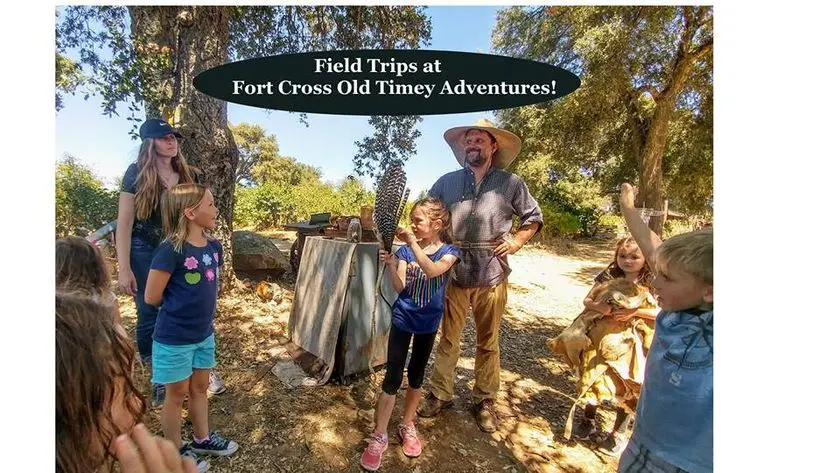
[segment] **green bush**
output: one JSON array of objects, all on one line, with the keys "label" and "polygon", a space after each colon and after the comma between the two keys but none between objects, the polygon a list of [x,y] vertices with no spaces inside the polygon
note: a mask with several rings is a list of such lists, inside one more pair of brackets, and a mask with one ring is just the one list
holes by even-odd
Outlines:
[{"label": "green bush", "polygon": [[663,238],[667,239],[675,235],[689,232],[700,228],[700,224],[699,221],[686,220],[682,219],[669,219],[671,220],[666,220],[663,226]]},{"label": "green bush", "polygon": [[357,179],[348,178],[336,186],[318,182],[310,182],[294,186],[283,186],[272,183],[265,184],[254,187],[237,187],[235,194],[236,198],[233,217],[235,227],[251,227],[259,230],[279,227],[284,224],[308,220],[312,213],[329,212],[335,215],[359,215],[361,205],[373,205],[375,195],[366,189]]},{"label": "green bush", "polygon": [[615,229],[616,233],[621,233],[625,227],[625,221],[621,215],[609,214],[602,214],[598,220],[598,225],[602,226],[611,227]]},{"label": "green bush", "polygon": [[546,186],[538,200],[542,208],[552,206],[555,210],[573,215],[579,222],[578,228],[580,233],[586,236],[592,235],[602,213],[601,208],[606,200],[601,196],[599,184],[593,178],[580,178],[576,181],[559,179]]},{"label": "green bush", "polygon": [[56,163],[55,199],[56,209],[56,225],[55,229],[57,238],[72,235],[86,236],[112,220],[116,219],[119,195],[118,190],[107,190],[90,168],[78,162],[71,155],[65,155],[63,159]]},{"label": "green bush", "polygon": [[559,210],[556,206],[550,204],[541,206],[544,220],[541,233],[548,237],[572,237],[578,234],[581,230],[581,226],[579,218],[573,214]]},{"label": "green bush", "polygon": [[365,189],[361,181],[350,176],[338,185],[336,189],[337,206],[335,208],[336,212],[340,212],[342,214],[355,215],[359,214],[361,206],[366,205],[373,206],[375,198],[375,194]]},{"label": "green bush", "polygon": [[[289,191],[294,203],[294,213],[293,220],[298,221],[308,220],[312,213],[329,212],[334,215],[342,213],[342,208],[335,190],[331,185],[320,183],[309,185],[294,186]],[[358,214],[360,209],[356,208],[354,214]]]},{"label": "green bush", "polygon": [[279,186],[270,184],[251,188],[237,187],[235,191],[235,204],[233,216],[234,225],[238,227],[252,227],[259,230],[274,227],[293,221],[294,209],[291,197],[288,192],[284,192]]}]

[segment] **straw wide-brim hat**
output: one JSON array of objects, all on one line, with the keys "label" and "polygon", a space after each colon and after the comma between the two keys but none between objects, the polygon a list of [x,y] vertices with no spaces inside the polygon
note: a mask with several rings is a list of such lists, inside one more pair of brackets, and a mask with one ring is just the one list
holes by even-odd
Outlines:
[{"label": "straw wide-brim hat", "polygon": [[460,165],[464,167],[465,153],[465,136],[468,131],[472,129],[478,129],[486,131],[493,135],[496,140],[498,147],[497,151],[493,156],[492,165],[497,168],[504,169],[508,167],[518,155],[521,150],[522,144],[521,139],[513,133],[503,129],[495,127],[493,123],[486,119],[481,119],[472,125],[456,127],[447,130],[444,134],[444,140],[448,143]]}]

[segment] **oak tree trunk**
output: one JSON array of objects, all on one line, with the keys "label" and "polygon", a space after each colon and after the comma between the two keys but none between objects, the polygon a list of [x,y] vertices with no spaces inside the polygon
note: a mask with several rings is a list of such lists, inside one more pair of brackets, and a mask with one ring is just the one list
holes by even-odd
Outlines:
[{"label": "oak tree trunk", "polygon": [[[660,211],[664,210],[662,163],[665,152],[669,125],[675,110],[678,97],[685,85],[696,61],[711,51],[712,45],[711,40],[692,49],[692,39],[700,27],[699,20],[692,7],[682,7],[684,14],[683,29],[674,62],[670,69],[671,73],[661,90],[654,94],[656,105],[652,116],[646,124],[637,126],[646,128],[646,134],[640,156],[639,165],[640,182],[636,205]],[[648,226],[655,232],[661,236],[665,217],[655,215],[650,218]]]},{"label": "oak tree trunk", "polygon": [[[147,116],[157,116],[171,122],[183,134],[182,151],[190,165],[199,170],[201,181],[213,192],[220,215],[215,234],[222,244],[227,263],[223,267],[222,281],[234,281],[231,239],[235,177],[239,156],[232,133],[228,126],[226,102],[202,94],[193,87],[192,79],[203,71],[226,63],[228,58],[229,20],[229,8],[218,6],[186,7],[129,7],[135,49],[144,48],[147,58],[140,63],[142,80],[138,86],[144,98]],[[231,285],[223,284],[223,290]],[[150,50],[159,54],[148,54]]]}]

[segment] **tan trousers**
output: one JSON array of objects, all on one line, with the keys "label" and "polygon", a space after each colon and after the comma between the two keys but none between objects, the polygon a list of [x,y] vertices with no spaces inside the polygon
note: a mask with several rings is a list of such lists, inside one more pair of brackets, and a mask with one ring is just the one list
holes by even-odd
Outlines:
[{"label": "tan trousers", "polygon": [[473,391],[473,402],[495,398],[500,386],[500,358],[499,335],[502,315],[505,309],[507,297],[507,280],[495,286],[472,288],[462,288],[451,283],[447,285],[440,339],[435,356],[435,363],[429,385],[432,394],[439,399],[447,401],[454,397],[454,374],[460,354],[461,336],[465,325],[468,308],[472,305],[476,329],[475,385]]}]

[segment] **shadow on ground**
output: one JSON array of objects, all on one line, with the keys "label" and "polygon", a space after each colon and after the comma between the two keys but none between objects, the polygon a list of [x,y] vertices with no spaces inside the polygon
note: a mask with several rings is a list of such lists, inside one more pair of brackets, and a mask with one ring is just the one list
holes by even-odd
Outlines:
[{"label": "shadow on ground", "polygon": [[[285,341],[286,322],[294,293],[293,281],[286,276],[276,281],[286,290],[285,300],[279,304],[266,304],[254,295],[255,279],[243,278],[240,290],[220,298],[216,322],[218,369],[229,391],[210,399],[210,425],[241,444],[240,450],[233,457],[209,459],[214,472],[336,472],[359,471],[358,463],[366,435],[370,432],[373,402],[384,372],[359,377],[349,385],[333,383],[324,386],[289,388],[270,372]],[[501,388],[496,402],[503,421],[495,434],[480,432],[469,411],[475,355],[475,329],[470,320],[462,337],[462,356],[455,374],[456,406],[433,419],[419,419],[417,425],[424,442],[423,456],[411,460],[401,453],[396,436],[396,426],[404,397],[400,393],[390,429],[391,440],[380,471],[425,473],[434,472],[613,472],[617,466],[615,460],[596,453],[590,446],[562,440],[563,429],[575,391],[575,381],[545,346],[545,340],[556,335],[570,320],[566,317],[547,317],[544,310],[525,311],[526,303],[511,301],[501,327]],[[581,270],[578,285],[591,281],[591,273],[611,257],[610,242],[579,246],[576,251],[550,257],[586,260],[590,254],[594,258]],[[126,296],[120,296],[124,323],[133,336],[135,320],[133,302]],[[160,433],[159,410],[148,411],[145,421],[153,431]],[[138,370],[136,379],[148,396],[148,374]],[[526,291],[553,291],[557,287],[549,281],[540,287],[529,285]],[[611,413],[603,413],[600,418],[603,428],[611,422]],[[187,420],[182,435],[186,439],[191,433]],[[433,368],[430,361],[426,379]]]}]

